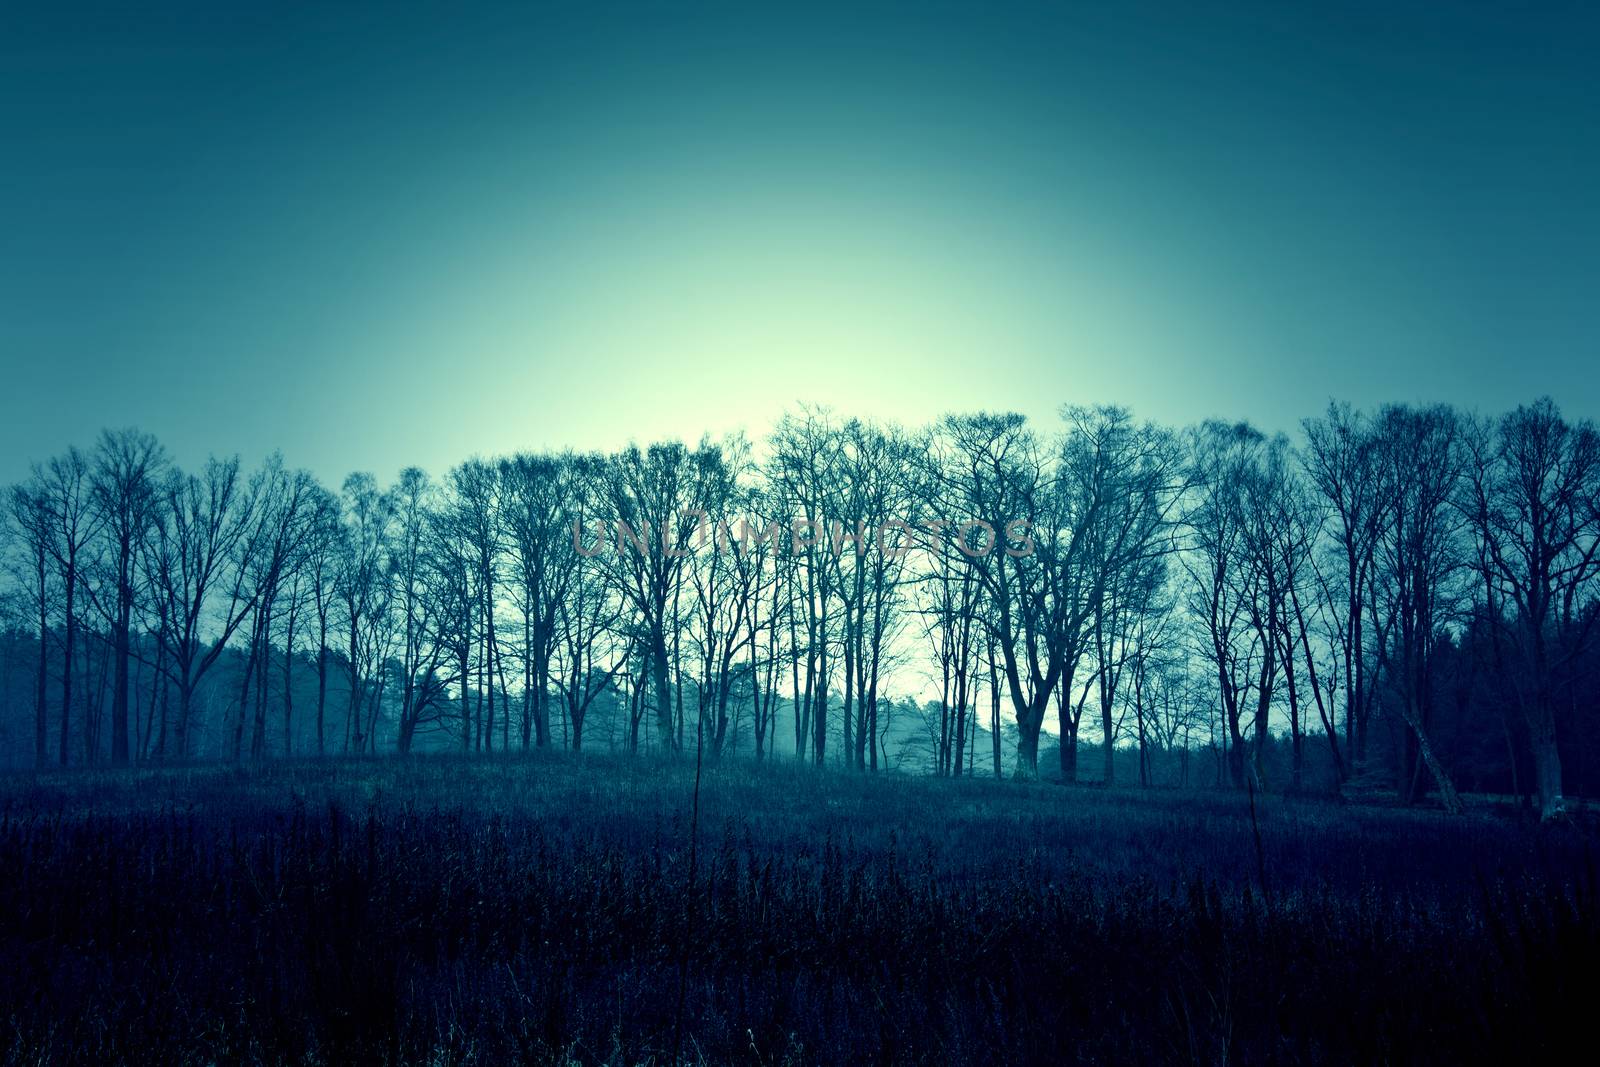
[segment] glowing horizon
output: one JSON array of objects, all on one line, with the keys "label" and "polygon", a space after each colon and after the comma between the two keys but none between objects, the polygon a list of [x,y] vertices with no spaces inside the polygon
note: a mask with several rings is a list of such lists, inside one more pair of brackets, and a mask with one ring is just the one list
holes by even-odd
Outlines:
[{"label": "glowing horizon", "polygon": [[256,458],[275,448],[332,482],[351,470],[445,469],[470,455],[747,431],[755,437],[800,401],[917,425],[954,409],[1010,409],[1047,421],[1060,404],[1114,402],[1173,425],[1220,415],[1287,430],[1337,396],[1361,404],[1433,398],[1493,411],[1549,392],[1574,416],[1600,416],[1589,301],[1600,278],[1600,150],[1571,131],[1593,128],[1600,106],[1586,63],[1592,18],[1356,7],[1338,17],[1250,5],[1208,15],[1157,6],[1123,12],[1018,8],[1001,15],[934,5],[913,21],[888,8],[842,11],[484,9],[445,24],[408,10],[238,14],[198,7],[90,25],[36,11],[0,47],[0,124],[31,152],[1,180],[0,344],[11,386],[0,433],[0,481],[106,425],[140,424],[189,464],[212,451]]}]

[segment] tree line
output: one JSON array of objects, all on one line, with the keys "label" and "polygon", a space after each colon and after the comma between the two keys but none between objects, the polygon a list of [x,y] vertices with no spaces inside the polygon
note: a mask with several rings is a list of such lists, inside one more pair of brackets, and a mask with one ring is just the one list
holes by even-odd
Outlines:
[{"label": "tree line", "polygon": [[1047,426],[1014,414],[954,414],[916,430],[806,407],[784,417],[767,437],[658,443],[607,454],[544,452],[465,461],[440,478],[408,467],[389,485],[355,473],[335,492],[275,455],[251,473],[232,457],[181,470],[152,436],[129,428],[36,464],[6,495],[4,613],[6,714],[27,709],[36,766],[456,747],[469,752],[584,745],[586,723],[604,706],[615,742],[631,751],[752,751],[873,771],[889,765],[891,690],[912,696],[931,772],[1036,775],[1051,746],[1068,781],[1091,744],[1107,783],[1130,757],[1144,785],[1206,753],[1219,784],[1261,789],[1385,787],[1459,811],[1460,776],[1557,813],[1574,764],[1582,792],[1596,735],[1600,551],[1600,436],[1544,399],[1491,419],[1440,405],[1330,406],[1291,437],[1220,420],[1180,429],[1137,420],[1123,407],[1067,407]]}]

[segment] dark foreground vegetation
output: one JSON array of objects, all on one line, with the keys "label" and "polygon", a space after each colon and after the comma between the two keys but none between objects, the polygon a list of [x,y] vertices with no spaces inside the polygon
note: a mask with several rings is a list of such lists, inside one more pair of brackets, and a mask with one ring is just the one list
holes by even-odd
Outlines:
[{"label": "dark foreground vegetation", "polygon": [[428,758],[18,776],[0,782],[0,1043],[6,1063],[547,1063],[1189,1062],[1204,1063],[1539,1062],[1591,1027],[1599,938],[1592,828],[1580,813],[1543,827],[1482,804],[1465,815],[1268,798],[1235,794],[1114,791],[1052,785],[853,776],[787,766],[707,768],[691,847],[693,765],[605,759]]}]

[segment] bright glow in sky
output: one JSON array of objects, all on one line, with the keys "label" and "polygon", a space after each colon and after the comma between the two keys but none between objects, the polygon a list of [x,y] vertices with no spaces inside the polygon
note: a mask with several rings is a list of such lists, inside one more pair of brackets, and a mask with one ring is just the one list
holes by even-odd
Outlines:
[{"label": "bright glow in sky", "polygon": [[1550,392],[1572,415],[1600,415],[1592,300],[1600,285],[1600,154],[1596,19],[1585,6],[1345,5],[1318,14],[1271,2],[1201,13],[1188,4],[866,7],[647,4],[453,9],[389,5],[233,10],[198,3],[7,16],[0,53],[0,349],[6,391],[0,418],[0,480],[107,425],[140,424],[186,461],[237,450],[252,461],[274,447],[335,484],[350,469],[446,468],[470,454],[764,428],[800,400],[917,424],[960,407],[1012,408],[1045,419],[1063,402],[1115,401],[1174,424],[1221,414],[1288,428],[1336,395],[1359,403],[1440,398],[1489,411]]}]

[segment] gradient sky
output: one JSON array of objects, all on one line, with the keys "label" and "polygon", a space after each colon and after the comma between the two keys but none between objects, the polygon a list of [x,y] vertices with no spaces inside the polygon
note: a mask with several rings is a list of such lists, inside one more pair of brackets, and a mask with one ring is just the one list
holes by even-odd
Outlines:
[{"label": "gradient sky", "polygon": [[799,399],[916,423],[955,408],[1011,408],[1047,419],[1061,402],[1117,401],[1174,424],[1220,414],[1287,428],[1335,395],[1357,401],[1441,399],[1492,411],[1549,392],[1573,415],[1600,416],[1595,319],[1600,292],[1600,24],[1592,5],[1290,4],[1067,4],[1041,8],[968,4],[479,5],[75,4],[0,12],[0,481],[106,425],[140,424],[189,464],[213,450],[257,459],[274,446],[333,483],[353,468],[389,476],[409,462],[440,472],[469,454],[763,428]]}]

